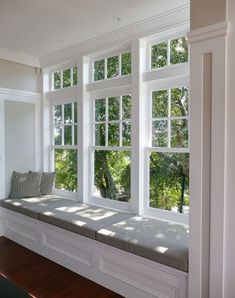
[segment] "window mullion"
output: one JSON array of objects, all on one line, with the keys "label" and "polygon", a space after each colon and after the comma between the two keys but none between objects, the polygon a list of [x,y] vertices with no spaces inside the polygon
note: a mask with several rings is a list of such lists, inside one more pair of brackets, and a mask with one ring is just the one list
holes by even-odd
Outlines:
[{"label": "window mullion", "polygon": [[64,103],[62,106],[62,146],[64,146]]},{"label": "window mullion", "polygon": [[168,118],[167,122],[168,128],[168,130],[167,145],[169,149],[171,146],[171,89],[168,89]]}]

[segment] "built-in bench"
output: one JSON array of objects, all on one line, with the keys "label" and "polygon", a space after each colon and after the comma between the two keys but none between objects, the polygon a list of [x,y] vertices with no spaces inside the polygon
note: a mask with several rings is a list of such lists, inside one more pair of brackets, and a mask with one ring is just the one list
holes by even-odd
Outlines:
[{"label": "built-in bench", "polygon": [[[90,238],[93,246],[100,245],[97,243],[102,243],[104,249],[107,247],[115,247],[119,252],[124,251],[128,253],[127,256],[126,266],[128,266],[128,259],[131,253],[142,263],[143,258],[150,260],[150,273],[152,265],[156,263],[159,269],[166,271],[173,270],[172,278],[176,276],[179,272],[188,272],[188,228],[182,225],[120,212],[113,210],[80,203],[57,196],[44,196],[43,197],[16,199],[8,199],[1,201],[2,210],[10,210],[11,212],[23,215],[23,219],[30,217],[34,223],[39,222],[45,227],[54,226],[66,231],[79,235],[80,239]],[[171,291],[167,290],[166,281],[159,286],[159,291],[154,290],[149,287],[145,297],[186,297],[187,287],[185,280],[188,274],[178,274],[185,278],[183,282],[184,288],[180,284],[174,286],[176,290],[172,291],[172,285],[170,283]],[[142,277],[138,276],[138,280],[146,282],[144,274]],[[124,269],[120,267],[119,273],[125,275]],[[133,290],[133,296],[126,295],[132,297],[142,297],[134,294]],[[132,268],[128,274],[135,274]],[[110,286],[111,289],[118,290],[114,287]],[[139,287],[144,291],[143,285]],[[143,269],[147,269],[146,264]],[[116,274],[112,274],[113,279]],[[158,280],[162,280],[159,275]],[[123,291],[118,291],[123,294]],[[151,279],[151,273],[149,278]]]}]

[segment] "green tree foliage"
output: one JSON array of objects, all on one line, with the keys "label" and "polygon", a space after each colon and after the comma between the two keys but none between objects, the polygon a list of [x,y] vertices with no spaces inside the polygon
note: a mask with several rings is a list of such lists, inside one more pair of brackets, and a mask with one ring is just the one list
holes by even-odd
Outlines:
[{"label": "green tree foliage", "polygon": [[167,42],[162,42],[164,43],[157,44],[152,46],[151,60],[152,62],[152,68],[156,68],[163,67],[167,65]]}]

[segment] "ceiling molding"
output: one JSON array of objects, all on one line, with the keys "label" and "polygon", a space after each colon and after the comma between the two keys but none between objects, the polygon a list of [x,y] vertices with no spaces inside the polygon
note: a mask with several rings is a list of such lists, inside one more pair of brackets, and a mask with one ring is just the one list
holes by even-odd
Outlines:
[{"label": "ceiling molding", "polygon": [[22,64],[34,67],[40,67],[40,63],[38,58],[31,56],[27,54],[17,52],[9,50],[4,48],[0,48],[0,59]]},{"label": "ceiling molding", "polygon": [[34,103],[40,100],[41,96],[41,94],[36,92],[25,91],[13,89],[4,88],[0,87],[0,100],[7,100],[23,102],[27,102]]},{"label": "ceiling molding", "polygon": [[64,49],[45,56],[39,58],[41,68],[46,68],[72,60],[76,59],[82,55],[89,55],[94,52],[98,52],[108,48],[119,46],[123,44],[127,43],[136,38],[140,38],[173,28],[185,25],[189,27],[190,13],[190,6],[191,5],[187,4],[160,14],[117,30],[111,32],[83,42],[68,47]]}]

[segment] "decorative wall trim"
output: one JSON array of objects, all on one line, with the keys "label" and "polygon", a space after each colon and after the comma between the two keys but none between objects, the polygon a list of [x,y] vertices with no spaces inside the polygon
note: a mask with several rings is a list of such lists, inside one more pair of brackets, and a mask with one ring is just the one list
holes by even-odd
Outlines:
[{"label": "decorative wall trim", "polygon": [[7,60],[13,62],[22,64],[35,67],[40,67],[40,64],[39,59],[33,56],[23,53],[21,53],[17,52],[2,48],[0,48],[0,59]]},{"label": "decorative wall trim", "polygon": [[218,37],[227,35],[229,25],[227,21],[222,22],[218,23],[212,25],[201,28],[191,31],[188,35],[189,43],[191,44],[197,42],[204,41],[202,40],[207,40]]},{"label": "decorative wall trim", "polygon": [[39,100],[40,100],[41,96],[41,94],[36,92],[32,92],[19,90],[14,89],[2,88],[0,86],[0,99],[7,100],[17,101],[22,102],[30,102],[34,103]]},{"label": "decorative wall trim", "polygon": [[68,61],[76,59],[83,54],[87,55],[96,52],[101,51],[105,49],[114,47],[119,46],[122,44],[128,43],[132,40],[137,38],[141,38],[163,31],[182,26],[189,26],[190,10],[189,4],[170,10],[162,13],[150,18],[140,21],[120,29],[104,34],[92,39],[87,40],[78,44],[73,45],[64,49],[48,55],[43,56],[39,58],[41,67],[45,68]]}]

